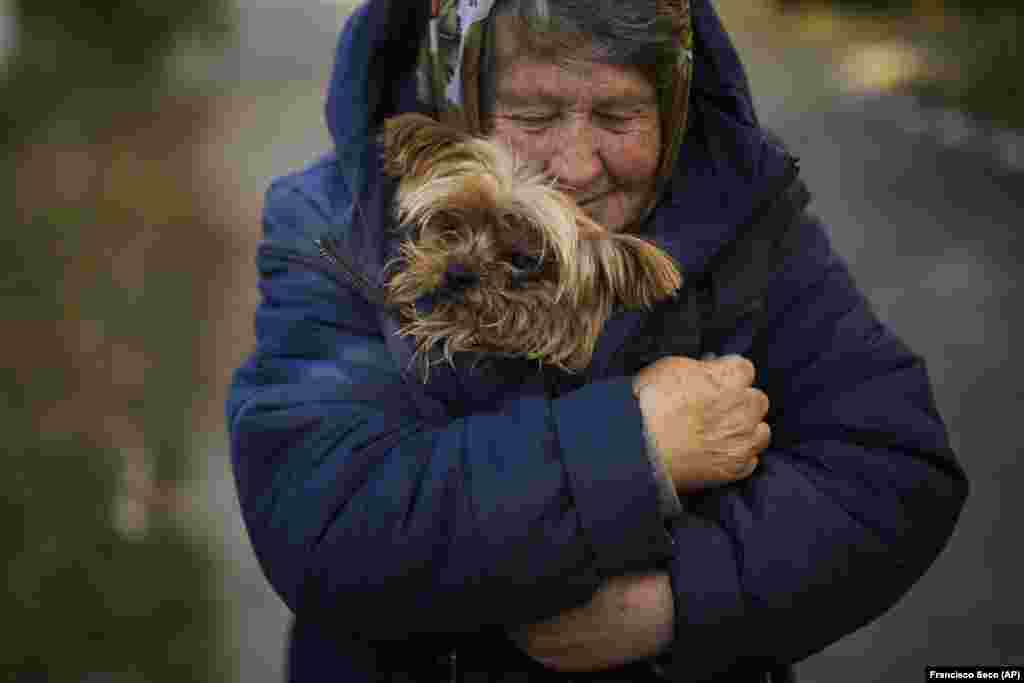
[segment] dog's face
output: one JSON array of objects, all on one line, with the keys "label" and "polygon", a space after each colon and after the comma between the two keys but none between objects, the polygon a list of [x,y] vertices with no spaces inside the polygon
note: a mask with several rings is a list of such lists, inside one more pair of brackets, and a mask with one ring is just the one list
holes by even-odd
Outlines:
[{"label": "dog's face", "polygon": [[537,228],[519,215],[504,213],[495,206],[466,206],[488,203],[487,191],[475,187],[476,182],[468,181],[462,190],[467,196],[447,198],[444,208],[431,213],[420,228],[417,239],[404,242],[401,247],[403,269],[391,279],[389,290],[391,304],[415,304],[429,296],[434,302],[459,301],[467,314],[479,319],[485,319],[526,296],[548,299],[552,305],[564,295],[564,267]]},{"label": "dog's face", "polygon": [[403,243],[403,265],[407,276],[392,288],[395,303],[410,303],[409,297],[435,291],[453,293],[476,289],[499,292],[531,281],[540,287],[546,281],[563,293],[572,280],[568,269],[576,246],[578,209],[539,174],[516,162],[512,155],[497,144],[472,137],[423,116],[407,115],[387,120],[383,137],[386,173],[400,177],[397,200],[399,221],[414,228],[416,239]]},{"label": "dog's face", "polygon": [[411,238],[404,241],[388,283],[388,300],[402,311],[404,333],[415,337],[420,358],[438,344],[447,360],[460,351],[533,358],[570,370],[581,370],[588,364],[601,329],[616,303],[646,306],[676,290],[682,281],[672,261],[654,247],[634,237],[610,234],[594,223],[569,199],[538,173],[516,163],[510,153],[496,143],[474,138],[422,116],[406,115],[387,120],[382,138],[386,173],[400,177],[396,207],[400,222],[411,228]]}]

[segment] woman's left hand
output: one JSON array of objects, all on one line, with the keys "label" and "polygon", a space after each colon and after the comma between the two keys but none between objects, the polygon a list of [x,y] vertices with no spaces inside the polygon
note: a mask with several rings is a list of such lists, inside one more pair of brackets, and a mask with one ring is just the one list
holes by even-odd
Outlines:
[{"label": "woman's left hand", "polygon": [[623,665],[632,661],[654,657],[662,652],[673,640],[674,613],[673,596],[667,572],[615,577],[607,581],[586,604],[566,611],[548,620],[525,626],[510,632],[511,639],[532,658],[547,667],[561,671],[597,671]]}]

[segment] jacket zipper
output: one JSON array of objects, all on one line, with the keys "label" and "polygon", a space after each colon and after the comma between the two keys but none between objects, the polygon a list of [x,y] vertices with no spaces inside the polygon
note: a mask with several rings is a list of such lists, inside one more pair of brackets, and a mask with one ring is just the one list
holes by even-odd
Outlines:
[{"label": "jacket zipper", "polygon": [[287,262],[302,265],[321,273],[338,283],[355,289],[370,303],[389,313],[396,313],[398,308],[386,302],[384,289],[371,283],[350,261],[339,253],[334,243],[330,247],[324,248],[325,239],[314,242],[321,251],[322,257],[308,256],[288,248],[270,244],[263,244],[258,247],[258,254],[278,258]]}]

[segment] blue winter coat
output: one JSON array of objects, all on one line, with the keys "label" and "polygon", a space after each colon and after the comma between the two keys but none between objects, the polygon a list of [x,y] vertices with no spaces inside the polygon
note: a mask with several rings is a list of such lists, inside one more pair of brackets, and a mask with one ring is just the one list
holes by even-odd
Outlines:
[{"label": "blue winter coat", "polygon": [[[934,404],[923,362],[877,319],[815,219],[801,219],[793,249],[768,282],[763,338],[752,351],[753,320],[740,321],[717,352],[752,354],[760,385],[772,400],[773,441],[752,478],[686,499],[687,513],[667,526],[659,514],[656,482],[644,449],[641,413],[615,352],[642,326],[646,313],[620,313],[608,323],[588,372],[578,381],[537,374],[529,364],[503,360],[482,371],[436,369],[424,392],[411,391],[402,378],[412,350],[392,319],[319,256],[313,240],[330,235],[342,241],[371,283],[380,284],[380,267],[395,249],[382,230],[393,183],[381,178],[372,130],[384,116],[416,108],[409,46],[425,16],[411,8],[403,26],[387,25],[389,0],[372,0],[350,18],[341,37],[326,113],[336,150],[305,170],[276,180],[265,197],[264,240],[257,253],[262,301],[256,314],[256,349],[235,375],[227,407],[234,470],[246,526],[266,577],[295,615],[289,657],[291,681],[442,680],[453,649],[464,680],[652,680],[647,662],[591,676],[563,676],[537,666],[504,638],[505,628],[546,618],[586,601],[605,578],[632,571],[669,570],[675,597],[675,643],[658,662],[671,681],[763,680],[763,672],[803,659],[882,614],[921,576],[947,542],[968,490]],[[707,0],[695,0],[696,56],[691,123],[675,177],[644,233],[679,260],[687,277],[697,277],[762,203],[791,181],[792,160],[759,129],[741,63]]]}]

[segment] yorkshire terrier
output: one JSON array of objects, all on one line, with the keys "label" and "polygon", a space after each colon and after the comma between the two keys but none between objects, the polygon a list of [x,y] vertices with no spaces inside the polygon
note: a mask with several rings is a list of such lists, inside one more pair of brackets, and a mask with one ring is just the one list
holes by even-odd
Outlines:
[{"label": "yorkshire terrier", "polygon": [[397,220],[411,232],[400,246],[400,256],[387,265],[386,301],[400,312],[400,334],[413,336],[425,382],[432,364],[440,359],[430,351],[439,346],[446,361],[459,352],[527,358],[577,373],[588,366],[603,327],[616,308],[650,309],[656,302],[675,294],[682,284],[681,270],[670,256],[637,236],[611,232],[594,221],[547,177],[521,162],[500,143],[472,136],[419,114],[406,114],[386,120],[381,137],[385,173],[400,178],[396,199]]}]

